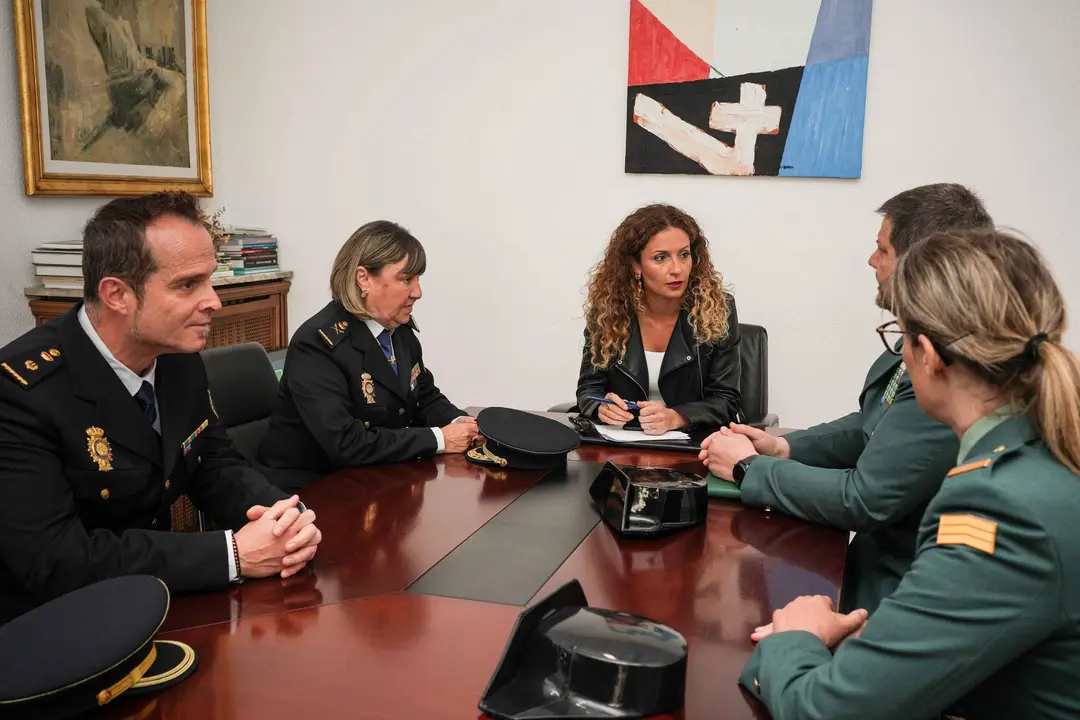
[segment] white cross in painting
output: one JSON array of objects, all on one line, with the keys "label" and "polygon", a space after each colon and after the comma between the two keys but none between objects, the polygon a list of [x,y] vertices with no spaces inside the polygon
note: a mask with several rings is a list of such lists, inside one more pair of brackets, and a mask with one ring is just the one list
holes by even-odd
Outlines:
[{"label": "white cross in painting", "polygon": [[635,99],[634,122],[661,139],[679,153],[697,162],[710,173],[716,175],[753,175],[757,137],[761,134],[774,134],[778,132],[782,110],[780,106],[767,106],[765,86],[753,83],[743,83],[740,87],[740,103],[713,103],[709,124],[712,129],[735,133],[735,141],[732,147],[676,116],[660,103],[640,92]]}]

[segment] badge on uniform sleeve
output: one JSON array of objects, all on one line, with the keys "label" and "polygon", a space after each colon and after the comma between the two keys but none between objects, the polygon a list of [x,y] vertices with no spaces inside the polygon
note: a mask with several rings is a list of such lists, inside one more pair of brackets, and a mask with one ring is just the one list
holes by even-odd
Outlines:
[{"label": "badge on uniform sleeve", "polygon": [[369,373],[363,373],[361,376],[361,390],[366,400],[367,404],[375,404],[376,401],[374,391],[374,385],[372,377]]},{"label": "badge on uniform sleeve", "polygon": [[421,373],[421,368],[419,363],[413,365],[411,372],[410,381],[410,390],[415,390],[418,379]]},{"label": "badge on uniform sleeve", "polygon": [[971,514],[941,515],[939,522],[939,527],[936,541],[937,545],[964,545],[993,556],[995,550],[996,540],[997,523]]},{"label": "badge on uniform sleeve", "polygon": [[110,445],[108,439],[104,436],[104,432],[101,428],[95,427],[88,427],[86,433],[88,438],[87,443],[88,452],[92,460],[97,463],[100,472],[107,472],[113,470],[112,463],[112,454]]},{"label": "badge on uniform sleeve", "polygon": [[195,440],[202,431],[208,427],[208,420],[204,420],[196,429],[182,444],[182,453],[185,457],[190,452],[193,441]]}]

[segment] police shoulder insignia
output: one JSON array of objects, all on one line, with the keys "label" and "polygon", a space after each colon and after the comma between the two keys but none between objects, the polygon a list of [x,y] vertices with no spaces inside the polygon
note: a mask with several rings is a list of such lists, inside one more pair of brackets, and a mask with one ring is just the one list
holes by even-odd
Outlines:
[{"label": "police shoulder insignia", "polygon": [[954,468],[947,473],[947,477],[951,477],[979,469],[983,469],[990,466],[992,463],[992,458],[987,458],[980,460],[965,464]]},{"label": "police shoulder insignia", "polygon": [[15,382],[22,387],[29,388],[48,375],[62,364],[60,351],[54,347],[39,348],[8,359],[0,363],[0,367],[3,371],[3,376]]},{"label": "police shoulder insignia", "polygon": [[949,514],[940,516],[936,544],[941,545],[964,545],[993,556],[995,550],[996,540],[997,523],[971,514]]},{"label": "police shoulder insignia", "polygon": [[336,346],[340,340],[346,336],[349,326],[349,321],[341,320],[318,330],[319,337],[324,341],[332,348]]}]

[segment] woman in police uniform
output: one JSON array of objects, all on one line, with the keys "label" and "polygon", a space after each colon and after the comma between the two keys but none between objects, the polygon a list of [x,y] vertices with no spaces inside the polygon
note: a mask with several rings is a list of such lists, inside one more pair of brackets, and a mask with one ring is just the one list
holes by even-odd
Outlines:
[{"label": "woman in police uniform", "polygon": [[932,417],[952,427],[961,439],[958,459],[923,518],[915,561],[898,588],[865,623],[865,611],[836,615],[825,597],[800,598],[773,614],[773,622],[756,633],[761,640],[741,678],[778,719],[819,717],[930,718],[1080,718],[1080,437],[1080,360],[1061,345],[1066,315],[1061,293],[1041,258],[1029,244],[1000,232],[982,230],[935,237],[916,245],[901,259],[893,280],[896,325],[881,332],[889,347],[902,336],[904,358],[920,406]]},{"label": "woman in police uniform", "polygon": [[426,458],[441,452],[464,452],[476,436],[476,421],[454,405],[437,389],[431,372],[425,365],[411,309],[422,296],[419,280],[426,268],[426,255],[419,241],[398,224],[377,220],[360,227],[341,248],[334,263],[330,281],[333,300],[297,330],[288,349],[277,402],[268,433],[258,451],[257,461],[279,487],[294,489],[315,477],[343,467]]},{"label": "woman in police uniform", "polygon": [[[577,405],[582,415],[618,426],[634,419],[625,401],[635,401],[640,408],[639,422],[646,435],[690,428],[717,428],[740,419],[740,338],[734,298],[723,291],[723,278],[711,263],[707,240],[694,218],[669,204],[641,207],[625,219],[613,233],[601,262],[592,270],[586,307],[585,343],[577,388]],[[610,405],[589,398],[606,397]]]}]

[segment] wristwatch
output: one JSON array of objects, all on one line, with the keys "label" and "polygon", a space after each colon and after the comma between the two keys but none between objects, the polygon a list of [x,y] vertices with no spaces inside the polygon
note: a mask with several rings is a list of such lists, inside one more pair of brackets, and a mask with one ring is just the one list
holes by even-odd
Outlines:
[{"label": "wristwatch", "polygon": [[741,487],[744,478],[752,462],[759,456],[757,455],[752,455],[738,461],[733,468],[732,474],[733,480],[736,486]]}]

